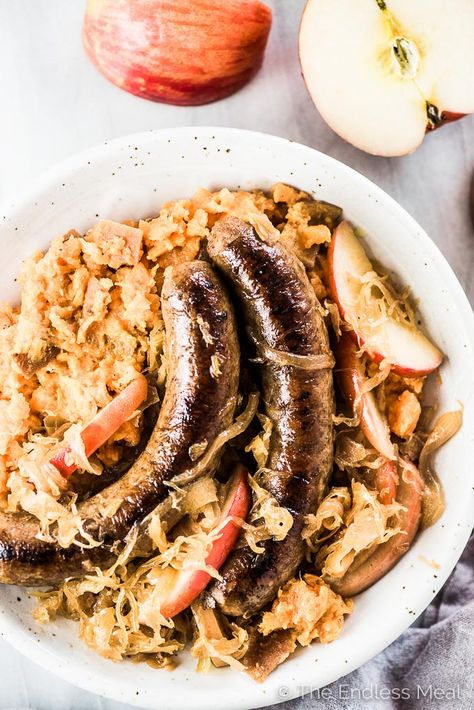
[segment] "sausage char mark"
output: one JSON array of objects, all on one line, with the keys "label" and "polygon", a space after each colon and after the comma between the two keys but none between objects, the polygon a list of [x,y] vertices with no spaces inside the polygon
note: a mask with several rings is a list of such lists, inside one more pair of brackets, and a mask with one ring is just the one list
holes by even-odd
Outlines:
[{"label": "sausage char mark", "polygon": [[274,598],[280,586],[294,575],[303,558],[304,548],[302,536],[305,515],[315,511],[326,487],[333,465],[333,423],[334,401],[331,357],[327,330],[314,293],[301,262],[277,240],[263,241],[250,225],[234,217],[227,217],[215,224],[209,239],[208,249],[211,259],[228,280],[243,311],[251,337],[262,359],[260,370],[262,394],[267,414],[272,421],[273,426],[263,485],[279,504],[289,510],[293,517],[293,525],[283,541],[269,540],[263,543],[265,552],[257,555],[248,547],[242,547],[233,553],[221,571],[222,579],[214,583],[211,593],[225,613],[236,616],[253,614]]}]

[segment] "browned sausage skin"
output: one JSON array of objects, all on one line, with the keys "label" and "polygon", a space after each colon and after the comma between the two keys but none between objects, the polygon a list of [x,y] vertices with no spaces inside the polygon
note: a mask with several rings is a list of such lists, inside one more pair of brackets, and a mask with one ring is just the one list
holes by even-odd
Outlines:
[{"label": "browned sausage skin", "polygon": [[[113,544],[123,539],[133,526],[143,520],[169,493],[168,481],[192,469],[197,464],[191,460],[189,449],[194,443],[211,442],[232,421],[237,395],[239,372],[239,350],[232,307],[218,278],[209,265],[200,260],[170,268],[166,273],[162,294],[162,307],[166,333],[166,351],[168,366],[166,393],[158,419],[145,450],[122,478],[78,507],[85,531],[104,544],[90,549],[82,549],[75,545],[65,549],[56,544],[36,539],[39,530],[36,518],[27,514],[0,514],[0,582],[17,584],[40,585],[57,582],[67,577],[80,575],[91,569],[92,565],[107,565],[114,559]],[[117,510],[111,516],[103,512],[113,507]]]},{"label": "browned sausage skin", "polygon": [[301,263],[278,242],[269,243],[262,240],[251,226],[234,217],[226,217],[215,225],[209,239],[208,250],[212,260],[229,280],[242,307],[253,339],[263,359],[260,371],[266,412],[273,422],[265,486],[280,505],[285,507],[293,514],[293,526],[283,541],[266,540],[264,553],[256,554],[247,547],[235,550],[221,572],[222,578],[213,585],[211,593],[224,612],[231,615],[252,615],[274,598],[280,586],[295,574],[304,554],[302,531],[305,515],[315,511],[329,479],[333,462],[333,421],[334,401],[330,351],[326,326],[318,309],[315,295]]}]

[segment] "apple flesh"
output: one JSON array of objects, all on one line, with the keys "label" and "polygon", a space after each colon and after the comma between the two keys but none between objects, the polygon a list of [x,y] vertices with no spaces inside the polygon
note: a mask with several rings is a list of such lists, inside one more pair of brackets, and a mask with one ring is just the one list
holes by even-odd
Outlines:
[{"label": "apple flesh", "polygon": [[339,223],[334,233],[328,252],[328,276],[331,295],[338,306],[341,316],[353,328],[353,337],[366,351],[369,358],[375,362],[388,361],[395,373],[401,376],[418,377],[428,374],[439,367],[443,358],[442,354],[419,329],[407,323],[401,322],[389,317],[382,322],[372,321],[367,314],[361,311],[360,300],[360,293],[364,276],[375,269],[368,258],[360,241],[347,221]]},{"label": "apple flesh", "polygon": [[373,472],[374,484],[378,492],[379,500],[384,504],[391,504],[395,501],[398,479],[396,453],[390,436],[390,432],[385,418],[378,407],[372,391],[362,393],[362,386],[366,379],[364,366],[357,354],[357,348],[353,340],[348,333],[343,333],[334,348],[336,363],[335,375],[344,398],[351,407],[353,415],[358,415],[360,423],[360,429],[369,442],[386,460]]},{"label": "apple flesh", "polygon": [[[206,559],[206,565],[218,570],[234,547],[240,533],[241,527],[249,512],[252,502],[251,490],[248,483],[247,472],[243,466],[238,465],[229,483],[227,496],[220,517],[215,526],[221,526],[227,518],[231,518],[222,528]],[[200,570],[175,569],[168,566],[162,570],[153,596],[154,600],[159,598],[160,612],[165,618],[172,618],[191,605],[206,587],[212,578],[207,572]],[[140,623],[146,624],[146,614],[141,616]]]},{"label": "apple flesh", "polygon": [[[148,387],[147,379],[139,373],[135,379],[107,405],[99,412],[81,434],[86,456],[89,457],[103,445],[138,408],[147,397]],[[65,446],[52,456],[50,461],[64,477],[68,477],[78,469],[77,465],[67,463],[68,456],[72,453],[69,446]]]},{"label": "apple flesh", "polygon": [[385,458],[392,460],[396,458],[387,423],[377,405],[372,391],[361,394],[362,386],[366,380],[364,364],[357,356],[357,347],[348,333],[343,333],[334,349],[336,364],[335,375],[342,393],[345,399],[352,408],[353,414],[359,416],[360,428],[371,445]]},{"label": "apple flesh", "polygon": [[422,142],[427,131],[474,111],[474,3],[470,0],[457,0],[448,7],[445,0],[309,0],[304,11],[300,29],[299,48],[302,71],[309,92],[318,110],[329,126],[345,140],[364,151],[381,156],[399,156],[413,152]]},{"label": "apple flesh", "polygon": [[83,41],[88,56],[105,77],[121,88],[133,94],[158,102],[187,106],[206,104],[232,94],[249,81],[261,66],[272,20],[271,10],[259,0],[167,0],[88,0],[83,31]]},{"label": "apple flesh", "polygon": [[344,597],[351,597],[367,589],[384,576],[401,558],[408,550],[419,528],[421,519],[423,492],[423,481],[417,468],[411,461],[400,459],[401,473],[396,500],[402,507],[399,514],[398,523],[401,531],[393,536],[386,542],[378,546],[373,553],[368,556],[362,552],[359,559],[356,558],[344,576],[339,580],[327,579],[333,589]]}]

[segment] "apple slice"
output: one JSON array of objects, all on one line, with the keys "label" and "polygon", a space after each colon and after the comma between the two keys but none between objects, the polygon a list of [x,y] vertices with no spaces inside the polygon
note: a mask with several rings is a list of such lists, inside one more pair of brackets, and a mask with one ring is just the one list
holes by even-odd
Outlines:
[{"label": "apple slice", "polygon": [[379,499],[382,504],[389,505],[393,503],[396,499],[397,486],[399,481],[397,467],[397,462],[391,460],[383,463],[375,472],[375,484],[376,488],[379,493]]},{"label": "apple slice", "polygon": [[356,558],[343,577],[338,580],[330,579],[326,580],[335,591],[345,597],[350,597],[363,591],[382,578],[400,559],[408,550],[420,526],[424,483],[416,466],[408,460],[400,459],[401,473],[397,491],[397,502],[403,507],[399,514],[398,523],[401,531],[386,542],[376,547],[372,554],[360,553],[359,560]]},{"label": "apple slice", "polygon": [[[341,316],[354,330],[354,336],[360,345],[365,348],[370,359],[376,362],[385,360],[391,364],[391,369],[400,376],[418,377],[428,374],[439,367],[443,358],[442,354],[419,329],[412,325],[389,317],[382,321],[363,310],[360,304],[360,295],[364,277],[370,272],[374,272],[374,268],[367,256],[360,241],[347,221],[342,221],[335,230],[328,252],[328,271],[330,292],[339,309]],[[374,295],[374,307],[376,302]]]},{"label": "apple slice", "polygon": [[308,0],[300,27],[299,48],[302,71],[309,92],[319,112],[330,127],[344,139],[363,150],[376,155],[399,156],[413,152],[422,142],[427,131],[474,111],[474,3],[470,0],[457,0],[448,7],[445,0],[323,0]]},{"label": "apple slice", "polygon": [[[99,412],[81,434],[87,458],[101,447],[138,408],[142,402],[147,398],[148,384],[146,379],[142,374],[138,374],[114,399]],[[71,450],[70,446],[65,446],[50,458],[50,463],[54,465],[64,477],[68,477],[77,470],[78,465],[66,463]]]},{"label": "apple slice", "polygon": [[372,391],[361,394],[361,388],[366,379],[364,366],[362,362],[357,356],[357,347],[348,333],[343,333],[334,348],[336,363],[335,373],[339,386],[344,397],[353,410],[353,414],[358,416],[360,421],[360,427],[365,436],[372,446],[387,459],[392,460],[396,458],[395,451],[390,438],[390,432],[386,421],[377,405]]},{"label": "apple slice", "polygon": [[[238,465],[229,483],[228,491],[222,512],[215,526],[219,527],[227,518],[231,518],[222,528],[219,536],[215,541],[206,559],[206,565],[218,570],[234,547],[239,536],[241,527],[252,505],[252,498],[251,491],[247,478],[247,471],[244,466]],[[188,607],[206,587],[212,578],[208,573],[202,570],[177,570],[171,567],[167,567],[162,570],[152,598],[154,604],[159,598],[160,612],[165,618],[172,618]],[[147,609],[145,604],[140,613],[140,623],[146,624]]]}]

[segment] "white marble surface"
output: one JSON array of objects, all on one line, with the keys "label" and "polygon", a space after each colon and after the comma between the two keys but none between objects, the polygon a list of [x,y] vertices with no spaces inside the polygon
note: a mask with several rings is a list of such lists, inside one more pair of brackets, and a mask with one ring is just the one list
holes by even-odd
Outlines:
[{"label": "white marble surface", "polygon": [[[275,10],[274,24],[264,67],[252,83],[235,96],[213,105],[199,108],[175,108],[147,102],[122,92],[106,82],[90,65],[82,50],[80,35],[84,0],[0,0],[0,193],[0,201],[21,190],[24,184],[56,162],[84,148],[114,137],[144,129],[182,125],[216,125],[244,127],[281,135],[317,148],[347,163],[376,182],[402,204],[425,228],[447,257],[470,296],[474,301],[474,231],[469,212],[468,192],[474,165],[474,117],[444,128],[430,136],[416,154],[401,159],[382,159],[366,155],[344,143],[325,126],[309,100],[299,70],[296,43],[297,28],[304,0],[266,0]],[[123,710],[127,706],[101,699],[58,680],[24,659],[4,642],[0,642],[0,709],[26,707],[41,710],[56,710],[70,708],[89,710]]]}]

